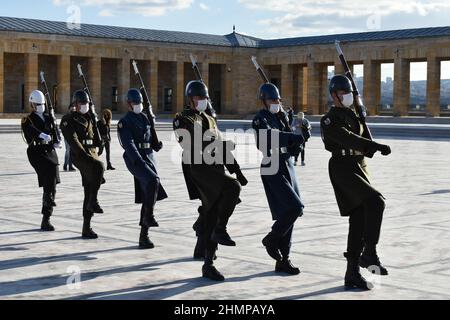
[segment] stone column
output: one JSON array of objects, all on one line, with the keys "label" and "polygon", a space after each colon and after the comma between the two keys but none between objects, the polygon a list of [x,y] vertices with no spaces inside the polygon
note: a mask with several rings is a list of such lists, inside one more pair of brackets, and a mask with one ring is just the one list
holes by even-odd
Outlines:
[{"label": "stone column", "polygon": [[150,74],[149,97],[152,104],[153,110],[153,111],[156,115],[159,109],[158,102],[158,59],[156,58],[150,61]]},{"label": "stone column", "polygon": [[399,116],[407,116],[408,112],[409,99],[410,95],[410,62],[403,58],[396,58],[394,62],[394,115]]},{"label": "stone column", "polygon": [[334,62],[334,74],[337,75],[344,75],[345,71],[344,72],[344,68],[339,58],[335,58],[337,59]]},{"label": "stone column", "polygon": [[296,107],[296,111],[298,112],[303,111],[303,99],[304,89],[303,91],[304,85],[304,78],[303,65],[297,65],[293,68],[295,68],[295,77],[296,81],[294,81],[293,95],[295,100],[293,103]]},{"label": "stone column", "polygon": [[440,84],[441,70],[440,61],[434,56],[428,56],[427,59],[427,111],[426,109],[427,115],[434,116],[440,116]]},{"label": "stone column", "polygon": [[378,62],[370,60],[365,60],[364,63],[364,103],[368,111],[368,115],[374,115],[378,114],[378,107],[376,107],[380,104],[381,94],[381,64]]},{"label": "stone column", "polygon": [[25,59],[24,77],[25,87],[25,98],[24,96],[25,104],[25,112],[30,112],[30,106],[28,100],[30,95],[32,91],[39,89],[39,81],[38,58],[38,53],[28,53],[24,55]]},{"label": "stone column", "polygon": [[283,99],[283,105],[287,106],[288,107],[292,107],[293,103],[293,65],[286,64],[282,64],[281,69],[281,95]]},{"label": "stone column", "polygon": [[118,92],[118,110],[123,113],[128,110],[127,99],[127,93],[130,87],[130,61],[129,57],[121,59],[118,63]]},{"label": "stone column", "polygon": [[102,100],[101,83],[102,79],[101,78],[101,57],[90,57],[88,61],[88,67],[87,78],[89,87],[93,100],[96,105],[97,112],[99,112],[103,109],[101,98]]},{"label": "stone column", "polygon": [[4,111],[4,54],[3,50],[0,50],[0,113],[3,113]]},{"label": "stone column", "polygon": [[68,112],[68,107],[71,102],[72,97],[71,86],[71,60],[70,56],[66,55],[62,55],[57,57],[57,80],[58,88],[57,92],[58,98],[57,96],[58,106],[58,113],[62,113],[64,114]]},{"label": "stone column", "polygon": [[[233,113],[232,106],[232,98],[233,100],[232,91],[233,84],[232,77],[232,73],[231,64],[224,64],[222,67],[222,78],[222,106],[221,110],[222,114]],[[231,70],[231,72],[228,71]]]},{"label": "stone column", "polygon": [[180,61],[176,62],[176,80],[175,101],[175,108],[174,112],[182,112],[184,107],[185,98],[185,94],[184,89],[185,91],[184,80],[184,61]]},{"label": "stone column", "polygon": [[313,61],[308,61],[307,80],[307,106],[306,106],[308,114],[318,115],[320,107],[320,98],[321,94],[319,65]]}]

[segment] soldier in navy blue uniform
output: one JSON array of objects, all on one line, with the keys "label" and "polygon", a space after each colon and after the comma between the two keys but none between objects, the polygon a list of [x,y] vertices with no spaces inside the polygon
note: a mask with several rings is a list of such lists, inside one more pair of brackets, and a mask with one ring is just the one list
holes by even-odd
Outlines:
[{"label": "soldier in navy blue uniform", "polygon": [[149,228],[159,226],[154,217],[154,209],[156,202],[167,198],[168,197],[160,182],[156,167],[156,162],[151,144],[151,124],[148,118],[143,112],[143,98],[139,90],[133,88],[128,91],[127,99],[129,112],[118,122],[118,132],[120,141],[122,146],[125,151],[123,156],[126,166],[135,179],[135,202],[142,204],[140,221],[141,231],[139,242],[139,248],[144,249],[151,249],[155,247],[148,235]]},{"label": "soldier in navy blue uniform", "polygon": [[261,176],[274,223],[271,231],[262,241],[270,257],[276,260],[275,271],[296,275],[300,273],[299,268],[293,266],[289,258],[293,228],[296,221],[303,213],[304,206],[301,199],[296,175],[292,159],[292,155],[311,134],[306,132],[307,136],[293,133],[288,118],[281,105],[281,99],[278,88],[269,82],[260,86],[259,97],[264,107],[255,115],[252,125],[256,135],[258,149],[263,153],[263,159],[261,167]]},{"label": "soldier in navy blue uniform", "polygon": [[41,225],[41,230],[46,231],[55,231],[54,227],[50,222],[50,218],[56,205],[55,201],[56,185],[60,183],[59,170],[59,162],[55,147],[61,147],[54,141],[57,141],[56,130],[53,126],[50,116],[45,113],[45,95],[40,91],[36,90],[31,93],[29,100],[31,105],[32,112],[27,116],[22,119],[22,128],[25,139],[28,145],[27,153],[30,163],[36,171],[38,178],[39,187],[43,188],[43,196],[42,213],[43,217]]}]

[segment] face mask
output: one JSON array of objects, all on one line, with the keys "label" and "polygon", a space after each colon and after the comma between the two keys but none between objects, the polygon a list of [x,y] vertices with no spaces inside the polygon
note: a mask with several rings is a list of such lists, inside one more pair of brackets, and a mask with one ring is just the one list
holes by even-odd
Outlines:
[{"label": "face mask", "polygon": [[133,112],[137,114],[138,114],[142,113],[143,109],[143,104],[139,104],[137,105],[133,105]]},{"label": "face mask", "polygon": [[206,111],[208,105],[208,101],[206,99],[204,100],[199,100],[196,108],[199,112],[203,112]]},{"label": "face mask", "polygon": [[36,112],[40,114],[44,113],[45,111],[45,105],[36,105]]},{"label": "face mask", "polygon": [[350,93],[342,96],[342,98],[341,102],[344,107],[349,107],[353,104],[354,100],[353,94],[351,93]]},{"label": "face mask", "polygon": [[279,104],[271,104],[270,107],[269,111],[273,114],[275,114],[279,113],[281,109],[281,105]]},{"label": "face mask", "polygon": [[85,114],[89,111],[89,105],[87,104],[83,105],[81,105],[80,108],[80,113]]}]

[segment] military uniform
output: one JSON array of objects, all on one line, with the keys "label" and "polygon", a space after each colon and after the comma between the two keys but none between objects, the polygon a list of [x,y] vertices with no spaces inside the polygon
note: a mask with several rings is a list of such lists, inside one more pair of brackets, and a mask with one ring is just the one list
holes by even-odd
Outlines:
[{"label": "military uniform", "polygon": [[[294,224],[298,217],[302,216],[304,207],[300,194],[297,178],[293,164],[292,157],[292,153],[303,143],[304,139],[302,135],[293,133],[289,125],[287,116],[283,111],[277,114],[273,114],[265,109],[261,109],[254,118],[252,125],[256,135],[258,149],[262,152],[264,157],[261,169],[263,170],[271,166],[273,162],[273,157],[277,157],[279,167],[275,174],[265,174],[262,172],[261,177],[266,195],[272,215],[272,218],[275,222],[272,228],[272,232],[267,236],[263,242],[267,248],[268,241],[273,243],[274,249],[280,251],[281,255],[287,259],[290,253],[292,233]],[[276,141],[271,141],[271,131],[276,130],[279,134],[278,149],[275,148]],[[260,139],[266,134],[267,145],[263,145]],[[271,253],[268,254],[275,258]]]},{"label": "military uniform", "polygon": [[156,202],[168,198],[167,194],[160,182],[156,167],[156,161],[154,157],[154,152],[151,146],[151,125],[146,115],[142,113],[138,114],[130,111],[118,122],[118,131],[121,144],[124,150],[123,158],[128,169],[134,177],[135,185],[135,203],[142,204],[140,224],[142,226],[150,227],[149,220],[154,216],[154,207]]},{"label": "military uniform", "polygon": [[84,193],[83,216],[90,219],[94,214],[93,208],[98,206],[98,202],[97,198],[100,187],[105,181],[103,177],[104,173],[104,164],[98,159],[97,148],[102,144],[94,134],[94,130],[93,121],[88,113],[84,115],[78,112],[73,112],[64,116],[61,121],[61,130],[70,147],[70,152],[73,163],[80,171],[82,178],[82,184],[84,188]]},{"label": "military uniform", "polygon": [[[21,126],[26,141],[28,145],[27,154],[30,163],[38,175],[38,181],[39,187],[44,189],[42,212],[43,216],[52,216],[56,191],[56,185],[60,183],[59,168],[59,163],[57,154],[54,147],[56,139],[56,128],[54,128],[50,117],[44,113],[42,117],[33,111],[31,114],[23,118]],[[39,137],[43,133],[52,136],[52,141],[47,142]]]},{"label": "military uniform", "polygon": [[[198,147],[198,141],[185,141],[182,136],[179,141],[183,149],[184,157],[188,154],[189,161],[183,163],[183,169],[188,186],[190,197],[192,199],[200,198],[202,203],[201,212],[203,216],[200,223],[203,224],[202,233],[198,235],[203,238],[206,260],[210,260],[211,264],[218,244],[212,238],[213,230],[220,228],[225,229],[234,210],[239,201],[239,196],[241,189],[240,183],[234,178],[226,174],[224,164],[218,163],[208,164],[203,161],[202,150],[207,150],[210,144],[220,141],[223,148],[220,152],[224,150],[227,142],[221,140],[221,136],[214,118],[204,113],[200,113],[187,107],[183,112],[176,115],[174,121],[174,130],[183,129],[188,131],[192,140],[195,136],[194,131],[198,129],[202,137],[207,130],[212,136],[212,141],[199,141],[203,144]],[[202,159],[201,163],[193,163],[198,151],[197,158]]]}]

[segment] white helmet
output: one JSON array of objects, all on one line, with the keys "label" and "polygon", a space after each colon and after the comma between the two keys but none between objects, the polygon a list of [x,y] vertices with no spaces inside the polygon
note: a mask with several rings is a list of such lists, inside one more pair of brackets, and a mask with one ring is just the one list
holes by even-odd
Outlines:
[{"label": "white helmet", "polygon": [[41,105],[46,103],[45,95],[40,91],[38,90],[36,90],[32,92],[29,98],[29,102],[30,102],[37,105]]}]

